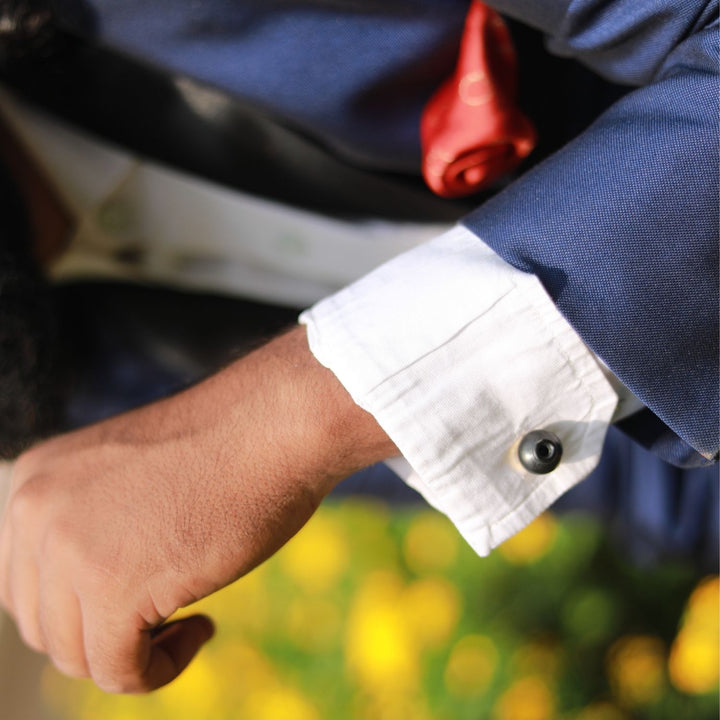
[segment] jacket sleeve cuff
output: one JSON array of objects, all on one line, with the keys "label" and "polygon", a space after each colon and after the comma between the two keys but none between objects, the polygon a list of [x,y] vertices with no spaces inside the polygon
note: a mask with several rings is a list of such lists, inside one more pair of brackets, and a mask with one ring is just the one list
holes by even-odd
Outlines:
[{"label": "jacket sleeve cuff", "polygon": [[[443,235],[396,258],[301,314],[312,352],[321,363],[331,369],[358,404],[373,415],[400,450],[404,459],[391,463],[430,503],[448,516],[475,551],[483,555],[528,524],[566,490],[590,473],[598,462],[605,434],[618,399],[592,354],[555,307],[536,277],[511,267],[466,228],[458,226]],[[536,475],[524,469],[517,458],[517,446],[525,434],[538,428],[556,433],[563,445],[562,463],[548,475]]]}]

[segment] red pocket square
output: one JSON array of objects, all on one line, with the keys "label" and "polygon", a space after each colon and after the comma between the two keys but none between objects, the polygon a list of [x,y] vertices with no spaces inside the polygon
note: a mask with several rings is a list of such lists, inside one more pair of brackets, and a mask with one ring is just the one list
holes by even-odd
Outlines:
[{"label": "red pocket square", "polygon": [[422,170],[426,182],[433,192],[444,197],[459,197],[471,194],[489,185],[515,167],[535,147],[536,135],[533,126],[516,105],[517,61],[508,31],[499,14],[476,0],[470,6],[461,42],[459,59],[455,72],[430,99],[423,112],[420,129],[423,155]]}]

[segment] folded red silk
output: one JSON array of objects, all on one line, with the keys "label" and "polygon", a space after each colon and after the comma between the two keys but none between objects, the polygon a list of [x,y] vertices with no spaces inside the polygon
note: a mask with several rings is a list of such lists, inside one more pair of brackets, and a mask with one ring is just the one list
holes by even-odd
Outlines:
[{"label": "folded red silk", "polygon": [[517,61],[508,30],[498,14],[478,0],[474,0],[470,7],[461,41],[458,63],[454,73],[429,100],[421,117],[422,170],[425,181],[432,191],[443,197],[461,197],[477,192],[514,168],[535,147],[536,135],[531,122],[523,115],[515,103],[517,82]]}]

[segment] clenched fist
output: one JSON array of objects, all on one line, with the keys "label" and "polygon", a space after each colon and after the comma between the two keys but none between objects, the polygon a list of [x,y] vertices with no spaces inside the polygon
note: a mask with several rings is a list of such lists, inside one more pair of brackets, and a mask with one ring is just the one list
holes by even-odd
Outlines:
[{"label": "clenched fist", "polygon": [[333,485],[353,471],[397,452],[370,415],[356,406],[332,374],[317,363],[308,350],[304,329],[298,327],[200,384],[180,394],[88,428],[45,441],[18,458],[11,477],[10,495],[0,530],[0,600],[14,618],[27,645],[48,655],[60,670],[72,676],[92,677],[99,687],[110,692],[145,692],[161,686],[176,677],[213,633],[212,621],[199,615],[163,624],[175,611],[236,580],[274,552],[304,524]]}]

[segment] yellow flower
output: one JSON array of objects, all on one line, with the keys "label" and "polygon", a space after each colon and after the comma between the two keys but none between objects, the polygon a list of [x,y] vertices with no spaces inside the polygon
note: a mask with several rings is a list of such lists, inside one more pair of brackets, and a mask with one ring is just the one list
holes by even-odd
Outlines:
[{"label": "yellow flower", "polygon": [[668,663],[668,669],[671,681],[676,688],[688,694],[702,694],[714,690],[720,682],[720,578],[710,577],[701,582],[689,598],[682,626],[672,646]]},{"label": "yellow flower", "polygon": [[419,668],[417,643],[403,614],[401,603],[402,585],[399,578],[390,572],[378,572],[369,576],[355,597],[349,616],[345,650],[348,669],[366,690],[377,693],[389,689],[400,694],[406,693],[417,685]]},{"label": "yellow flower", "polygon": [[635,635],[622,637],[612,645],[608,653],[607,660],[608,676],[615,695],[623,704],[634,705],[650,703],[658,699],[663,691],[665,657],[663,645],[660,639],[651,636]]},{"label": "yellow flower", "polygon": [[223,688],[239,696],[243,695],[252,689],[262,688],[275,686],[278,681],[276,671],[269,658],[254,646],[244,642],[239,638],[227,638],[226,642],[218,643],[214,648],[212,657],[213,665],[216,669],[216,681],[222,684]]},{"label": "yellow flower", "polygon": [[[102,708],[102,714],[103,720],[138,720],[138,718],[142,716],[142,706],[138,705],[134,710],[130,710],[110,711],[109,707]],[[97,715],[89,715],[88,719],[96,720]],[[109,701],[106,705],[110,705]]]},{"label": "yellow flower", "polygon": [[325,591],[338,581],[349,565],[347,544],[342,527],[326,512],[320,512],[298,533],[278,555],[278,561],[286,573],[305,590],[312,593]]},{"label": "yellow flower", "polygon": [[709,623],[716,630],[720,622],[718,615],[720,591],[720,576],[708,576],[700,582],[691,595],[688,601],[688,608],[690,613],[696,620]]},{"label": "yellow flower", "polygon": [[452,649],[444,674],[445,686],[450,694],[459,697],[470,697],[482,694],[492,680],[498,661],[498,652],[492,640],[486,636],[478,635],[467,635],[459,640]]},{"label": "yellow flower", "polygon": [[548,685],[540,677],[528,676],[515,681],[499,698],[494,708],[494,717],[498,720],[549,720],[555,716],[555,699]]},{"label": "yellow flower", "polygon": [[408,568],[417,573],[421,574],[444,571],[454,564],[458,555],[460,539],[457,532],[447,518],[436,512],[428,511],[419,514],[412,522],[408,529],[404,539],[402,548],[404,558]]},{"label": "yellow flower", "polygon": [[403,593],[401,599],[403,616],[417,642],[424,646],[436,648],[444,645],[457,624],[461,610],[461,597],[457,588],[447,580],[441,577],[433,577],[420,580],[410,585]]},{"label": "yellow flower", "polygon": [[[303,695],[298,690],[278,685],[273,687],[259,688],[249,693],[244,703],[244,713],[238,713],[238,717],[246,717],[255,720],[319,720],[319,714],[314,705]],[[190,717],[212,717],[209,715],[187,716]]]},{"label": "yellow flower", "polygon": [[716,688],[720,679],[717,639],[699,634],[682,630],[677,636],[672,647],[668,663],[668,670],[672,683],[678,690],[690,694],[701,694],[709,692]]},{"label": "yellow flower", "polygon": [[212,717],[217,714],[221,706],[220,681],[216,674],[215,669],[205,654],[199,654],[190,664],[177,679],[157,692],[157,700],[162,704],[163,710],[162,715],[168,717]]},{"label": "yellow flower", "polygon": [[557,532],[557,522],[550,514],[546,513],[537,518],[529,525],[517,534],[500,545],[497,551],[510,563],[516,565],[527,565],[539,560],[552,546],[555,540]]}]

